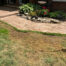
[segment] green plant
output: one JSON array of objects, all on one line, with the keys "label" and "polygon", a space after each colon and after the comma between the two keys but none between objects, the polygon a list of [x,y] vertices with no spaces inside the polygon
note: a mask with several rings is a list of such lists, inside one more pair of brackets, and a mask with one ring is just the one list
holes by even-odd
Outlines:
[{"label": "green plant", "polygon": [[47,16],[49,12],[48,9],[41,9],[43,10],[38,10],[37,13],[38,16]]},{"label": "green plant", "polygon": [[28,13],[34,10],[34,9],[27,4],[25,4],[19,7],[20,11],[21,12],[25,14],[26,13]]},{"label": "green plant", "polygon": [[20,13],[25,13],[23,14],[28,13],[29,13],[33,11],[35,11],[41,9],[40,5],[29,3],[25,4],[23,4],[23,5],[19,7]]},{"label": "green plant", "polygon": [[33,8],[35,12],[36,9],[37,10],[41,10],[41,6],[37,4],[28,3],[27,5]]},{"label": "green plant", "polygon": [[62,19],[66,18],[66,13],[65,13],[62,11],[54,11],[56,12],[51,12],[49,13],[49,17],[53,18]]},{"label": "green plant", "polygon": [[37,15],[36,11],[32,11],[34,12],[30,12],[29,15],[32,16],[37,16]]},{"label": "green plant", "polygon": [[49,17],[54,18],[56,18],[58,14],[54,12],[50,12],[49,15]]},{"label": "green plant", "polygon": [[66,19],[66,13],[63,13],[64,18]]}]

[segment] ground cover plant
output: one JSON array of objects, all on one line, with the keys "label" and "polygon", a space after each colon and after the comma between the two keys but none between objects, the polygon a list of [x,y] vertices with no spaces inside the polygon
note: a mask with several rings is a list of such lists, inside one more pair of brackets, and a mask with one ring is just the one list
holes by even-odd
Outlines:
[{"label": "ground cover plant", "polygon": [[31,31],[24,32],[26,31],[20,32],[20,31],[13,28],[13,27],[2,22],[0,22],[0,66],[66,66],[66,49],[65,51],[66,45],[66,36],[59,36],[61,35],[57,36],[55,35],[53,36],[52,34],[46,35],[40,33],[30,32]]}]

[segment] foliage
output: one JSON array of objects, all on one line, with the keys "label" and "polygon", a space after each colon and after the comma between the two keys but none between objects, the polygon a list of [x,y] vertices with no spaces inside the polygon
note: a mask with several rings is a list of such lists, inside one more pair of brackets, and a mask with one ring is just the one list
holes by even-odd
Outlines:
[{"label": "foliage", "polygon": [[47,7],[43,6],[42,8],[41,6],[37,4],[27,3],[28,4],[23,4],[23,5],[19,7],[21,13],[24,13],[22,14],[28,13],[32,16],[33,15],[43,16],[47,16],[49,12],[49,8],[48,10]]},{"label": "foliage", "polygon": [[48,9],[41,9],[43,10],[38,10],[37,12],[38,16],[47,16],[49,12]]},{"label": "foliage", "polygon": [[34,12],[30,12],[29,15],[32,16],[37,16],[37,15],[36,11],[32,11]]},{"label": "foliage", "polygon": [[54,11],[56,12],[51,12],[49,13],[49,17],[54,18],[61,19],[65,19],[66,17],[66,13],[65,13],[61,11]]},{"label": "foliage", "polygon": [[44,17],[48,16],[48,17],[62,20],[63,18],[63,20],[66,19],[66,13],[65,13],[62,11],[58,11],[50,12],[50,8],[49,10],[46,6],[41,6],[37,4],[27,3],[28,4],[23,4],[23,5],[19,7],[21,15],[22,14],[27,14],[31,16],[31,17],[34,16]]},{"label": "foliage", "polygon": [[26,13],[30,13],[28,12],[35,10],[33,8],[26,4],[23,5],[19,7],[19,8],[21,12],[25,14]]},{"label": "foliage", "polygon": [[56,18],[58,14],[55,12],[50,12],[49,15],[49,17],[54,18]]},{"label": "foliage", "polygon": [[23,4],[23,5],[19,7],[21,13],[25,13],[23,14],[28,13],[34,11],[37,9],[38,9],[42,8],[38,5],[36,4],[27,3],[29,4]]},{"label": "foliage", "polygon": [[35,10],[40,10],[41,8],[41,6],[37,4],[28,3],[27,5],[33,8],[35,12]]}]

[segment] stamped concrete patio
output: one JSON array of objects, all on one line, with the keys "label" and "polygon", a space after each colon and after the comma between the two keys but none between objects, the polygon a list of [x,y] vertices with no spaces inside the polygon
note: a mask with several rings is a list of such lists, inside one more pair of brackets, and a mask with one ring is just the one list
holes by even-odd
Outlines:
[{"label": "stamped concrete patio", "polygon": [[44,32],[57,33],[66,34],[66,22],[63,22],[59,24],[54,24],[50,23],[52,24],[48,23],[38,23],[27,20],[18,16],[17,17],[18,10],[14,9],[15,8],[4,7],[0,7],[0,20],[2,20],[7,23],[21,30],[28,30],[39,31]]}]

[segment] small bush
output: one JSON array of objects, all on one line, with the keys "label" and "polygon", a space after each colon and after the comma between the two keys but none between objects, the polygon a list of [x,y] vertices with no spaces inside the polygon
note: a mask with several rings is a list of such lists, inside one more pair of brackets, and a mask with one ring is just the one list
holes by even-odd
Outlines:
[{"label": "small bush", "polygon": [[38,9],[42,9],[41,8],[39,5],[35,4],[27,3],[29,4],[23,4],[23,5],[19,7],[20,11],[20,13],[24,13],[22,14],[28,13],[34,11]]},{"label": "small bush", "polygon": [[25,14],[32,16],[30,17],[34,16],[45,17],[56,18],[54,19],[65,20],[66,18],[66,13],[65,13],[62,11],[60,11],[50,12],[50,8],[49,10],[46,6],[41,6],[37,4],[27,3],[28,4],[24,4],[18,8],[21,9],[19,11],[20,15],[23,14],[24,14],[27,15]]},{"label": "small bush", "polygon": [[47,16],[48,16],[49,11],[47,10],[49,9],[40,9],[42,10],[38,10],[36,11],[38,16],[42,17]]},{"label": "small bush", "polygon": [[30,13],[28,12],[35,10],[33,8],[26,4],[23,5],[19,7],[20,11],[20,12],[25,14],[26,13]]},{"label": "small bush", "polygon": [[49,13],[49,17],[54,18],[56,18],[58,14],[54,12],[50,12],[52,13]]},{"label": "small bush", "polygon": [[41,10],[41,6],[37,4],[28,3],[27,5],[33,8],[35,12],[36,9],[37,10]]},{"label": "small bush", "polygon": [[51,12],[49,13],[49,17],[59,19],[65,19],[66,17],[66,13],[65,13],[61,11],[54,11],[56,12]]},{"label": "small bush", "polygon": [[32,11],[34,12],[30,12],[29,15],[32,16],[37,16],[37,15],[36,11]]}]

